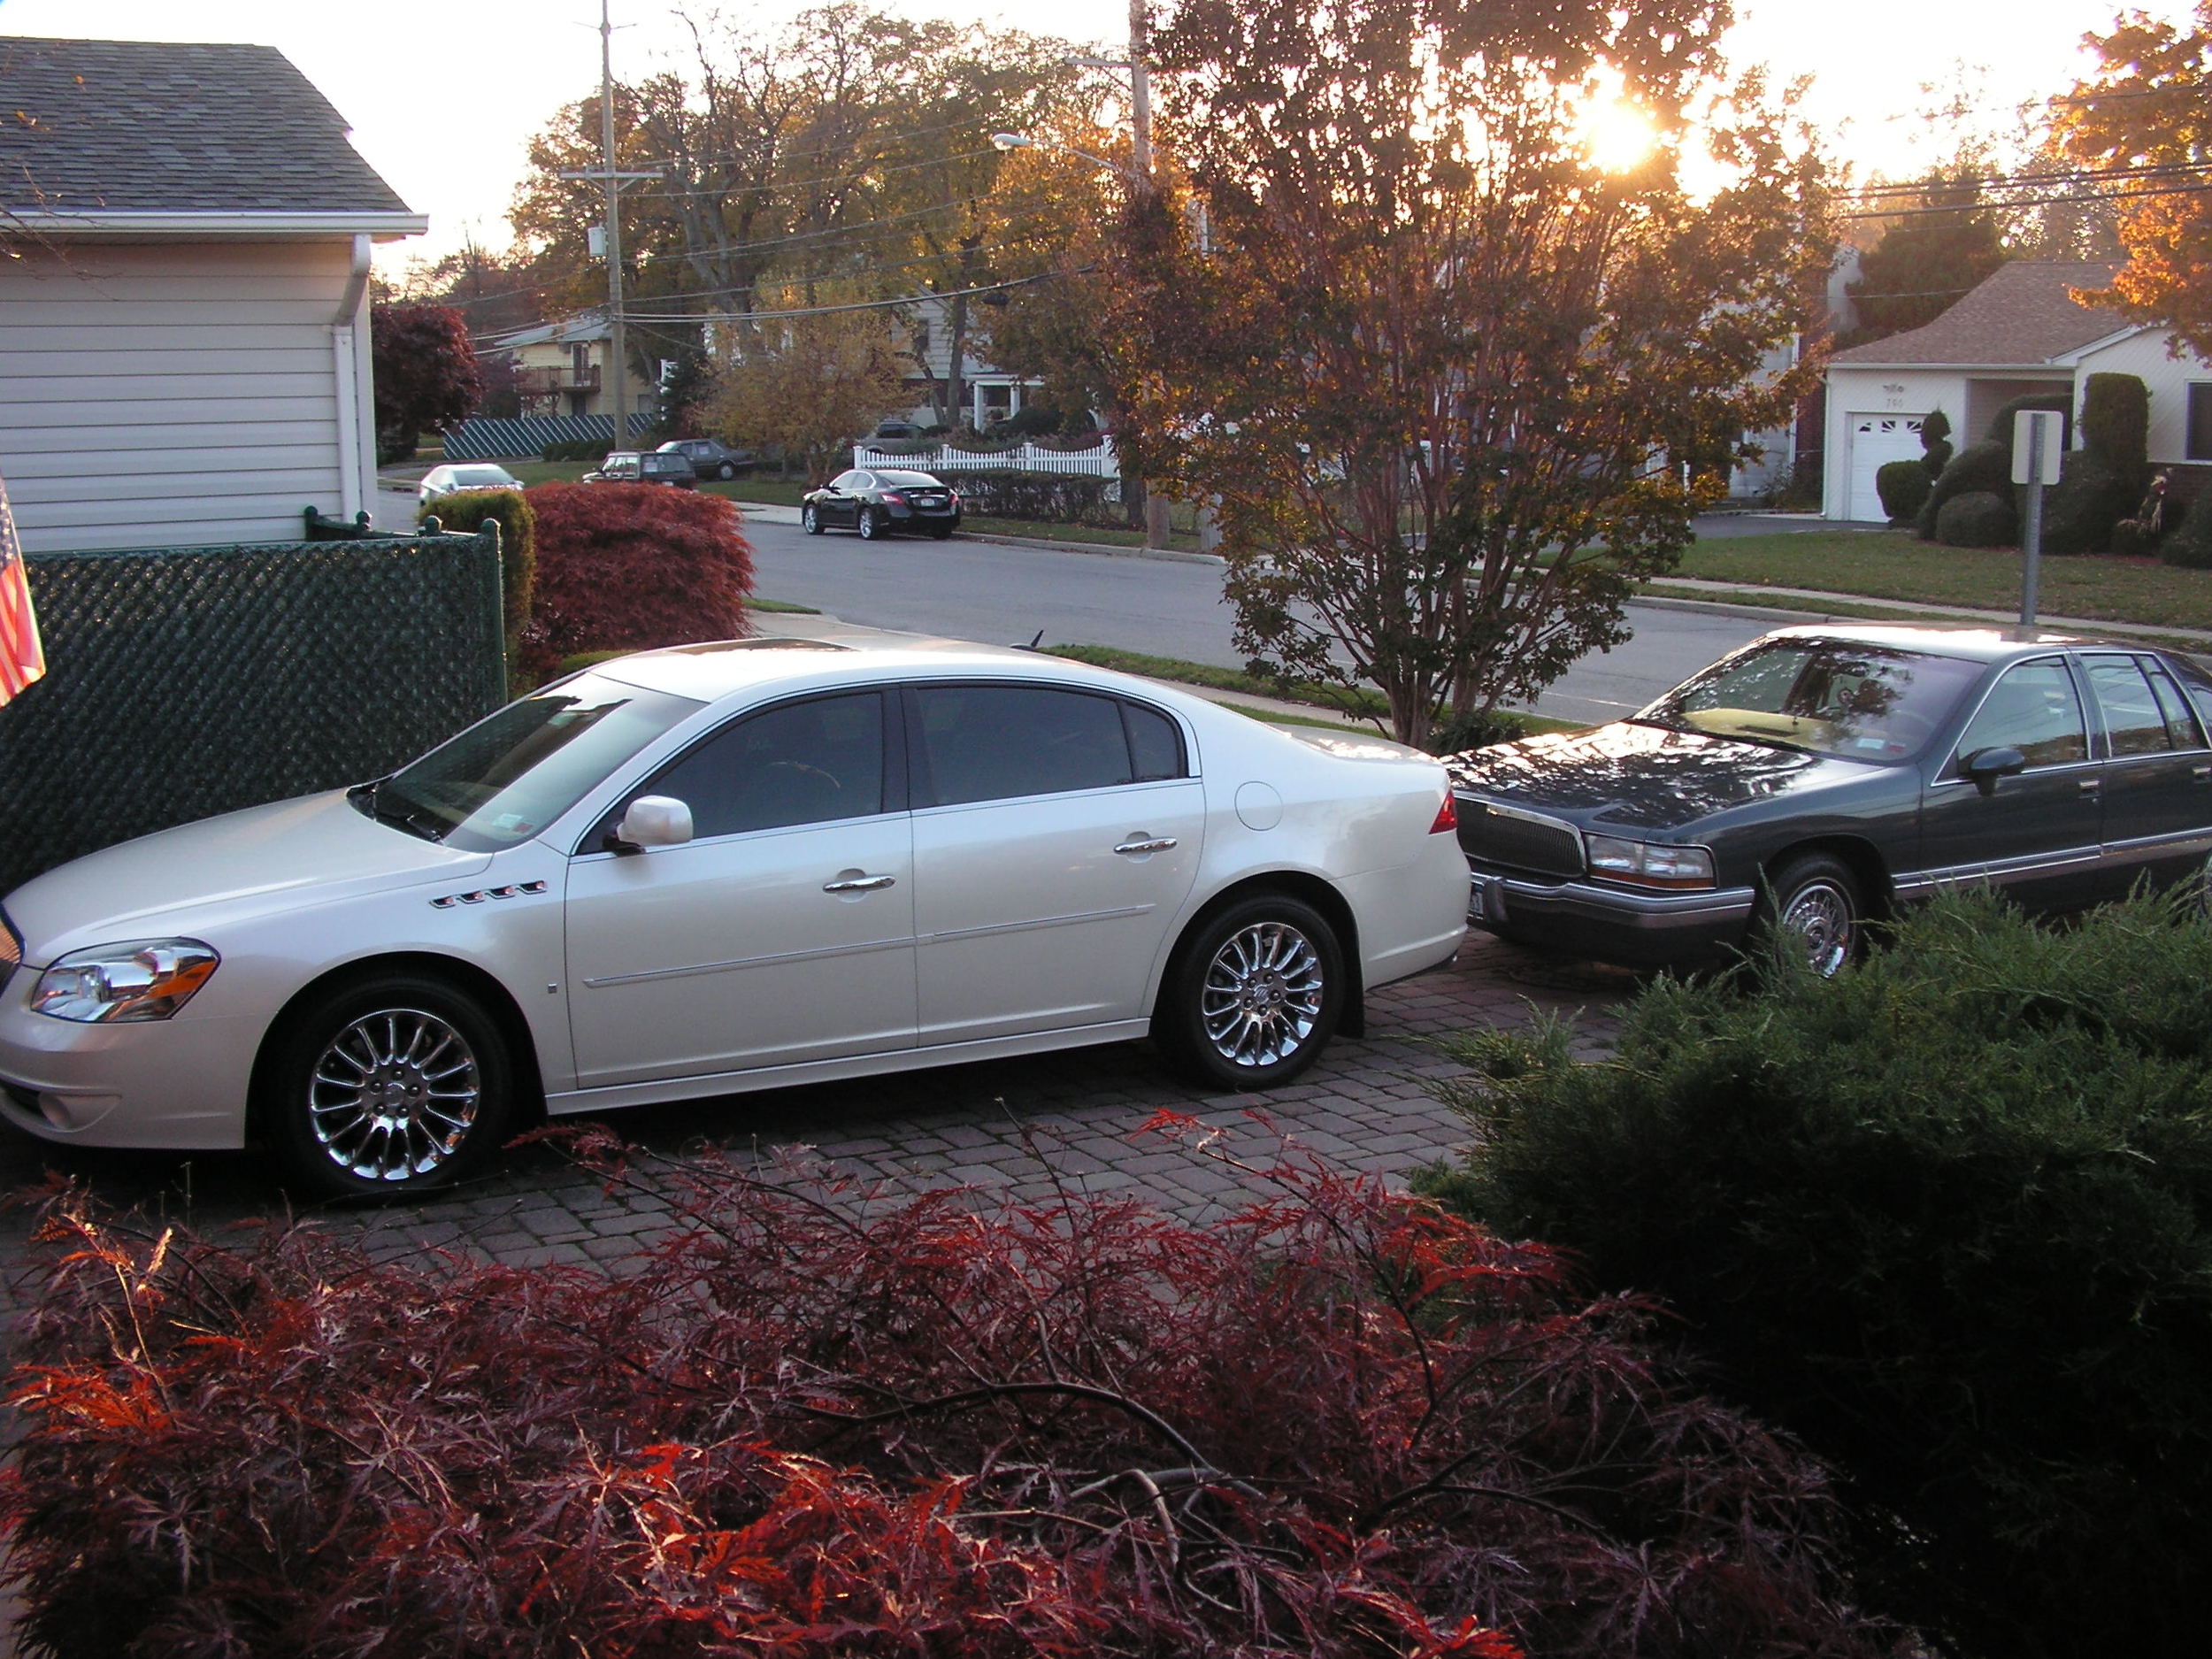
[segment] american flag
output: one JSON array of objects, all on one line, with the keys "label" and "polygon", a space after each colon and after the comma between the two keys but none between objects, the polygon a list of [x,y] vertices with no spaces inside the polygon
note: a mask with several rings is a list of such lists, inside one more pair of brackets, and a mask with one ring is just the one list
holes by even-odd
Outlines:
[{"label": "american flag", "polygon": [[45,662],[28,588],[26,567],[4,480],[0,479],[0,704],[4,704],[45,672]]}]

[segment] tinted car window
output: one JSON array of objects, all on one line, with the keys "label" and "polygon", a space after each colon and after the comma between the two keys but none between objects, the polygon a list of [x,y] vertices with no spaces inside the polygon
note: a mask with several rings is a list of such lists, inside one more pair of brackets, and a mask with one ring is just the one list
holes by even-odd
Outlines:
[{"label": "tinted car window", "polygon": [[2101,710],[2113,755],[2118,757],[2162,752],[2175,746],[2163,713],[2138,662],[2131,657],[2097,656],[2086,658],[2087,674]]},{"label": "tinted car window", "polygon": [[874,476],[881,483],[888,486],[911,488],[938,487],[941,481],[933,475],[919,471],[887,470],[877,472]]},{"label": "tinted car window", "polygon": [[1174,721],[1158,711],[1133,704],[1122,705],[1134,764],[1133,776],[1138,782],[1182,777],[1186,771],[1180,733]]},{"label": "tinted car window", "polygon": [[2146,663],[2145,667],[2177,748],[2192,749],[2206,747],[2205,739],[2200,724],[2189,703],[2170,676],[2155,664]]},{"label": "tinted car window", "polygon": [[1007,686],[923,687],[915,693],[920,755],[932,804],[951,804],[1126,785],[1134,775],[1119,703],[1112,698],[1041,687]]},{"label": "tinted car window", "polygon": [[1892,764],[1908,760],[1924,747],[1981,672],[1978,664],[1955,658],[1843,641],[1779,640],[1724,660],[1638,715],[1644,723],[1794,748],[1846,758]]},{"label": "tinted car window", "polygon": [[2086,727],[2072,680],[2061,662],[2051,660],[2016,664],[1997,680],[1962,737],[1957,754],[1962,763],[1984,749],[2009,747],[2019,750],[2031,768],[2079,763],[2088,759]]},{"label": "tinted car window", "polygon": [[803,701],[744,718],[718,732],[664,772],[641,793],[672,796],[690,807],[697,839],[876,814],[884,809],[882,697],[868,693]]},{"label": "tinted car window", "polygon": [[867,477],[864,473],[849,470],[832,480],[829,488],[842,491],[853,491],[864,487]]}]

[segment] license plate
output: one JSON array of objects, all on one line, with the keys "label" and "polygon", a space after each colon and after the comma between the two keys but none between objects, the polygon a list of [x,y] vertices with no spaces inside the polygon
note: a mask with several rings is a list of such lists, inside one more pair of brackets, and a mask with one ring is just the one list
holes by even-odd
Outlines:
[{"label": "license plate", "polygon": [[1501,921],[1504,919],[1502,884],[1496,878],[1477,874],[1472,877],[1467,915],[1471,922]]}]

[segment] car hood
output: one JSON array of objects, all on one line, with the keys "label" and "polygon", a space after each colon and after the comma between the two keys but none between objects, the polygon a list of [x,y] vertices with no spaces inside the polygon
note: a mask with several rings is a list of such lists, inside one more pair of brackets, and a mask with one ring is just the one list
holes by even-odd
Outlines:
[{"label": "car hood", "polygon": [[450,849],[365,817],[336,791],[242,810],[166,830],[88,855],[35,878],[6,896],[5,910],[22,938],[26,962],[42,966],[71,950],[119,941],[210,930],[275,910],[289,910],[365,891],[462,879],[489,864],[489,855]]},{"label": "car hood", "polygon": [[1798,795],[1868,777],[1871,764],[1731,739],[1620,721],[1576,734],[1542,736],[1465,752],[1445,759],[1456,791],[1533,810],[1554,812],[1579,825],[1663,832],[1678,830],[1711,817],[1786,794]]}]

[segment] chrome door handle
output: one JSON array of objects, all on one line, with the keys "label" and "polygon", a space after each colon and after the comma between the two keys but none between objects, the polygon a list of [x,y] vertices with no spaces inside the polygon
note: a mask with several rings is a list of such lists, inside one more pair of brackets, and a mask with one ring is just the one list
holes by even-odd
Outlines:
[{"label": "chrome door handle", "polygon": [[2082,795],[2094,795],[2101,789],[2101,779],[2091,778],[2078,780],[2078,788]]},{"label": "chrome door handle", "polygon": [[840,878],[825,885],[822,891],[832,894],[863,892],[886,888],[895,885],[895,877],[887,874]]},{"label": "chrome door handle", "polygon": [[2212,778],[2212,764],[2198,764],[2191,767],[2191,774],[2194,779],[2201,780]]},{"label": "chrome door handle", "polygon": [[1179,844],[1177,839],[1172,837],[1156,837],[1126,841],[1116,846],[1113,850],[1117,855],[1133,856],[1172,849]]}]

